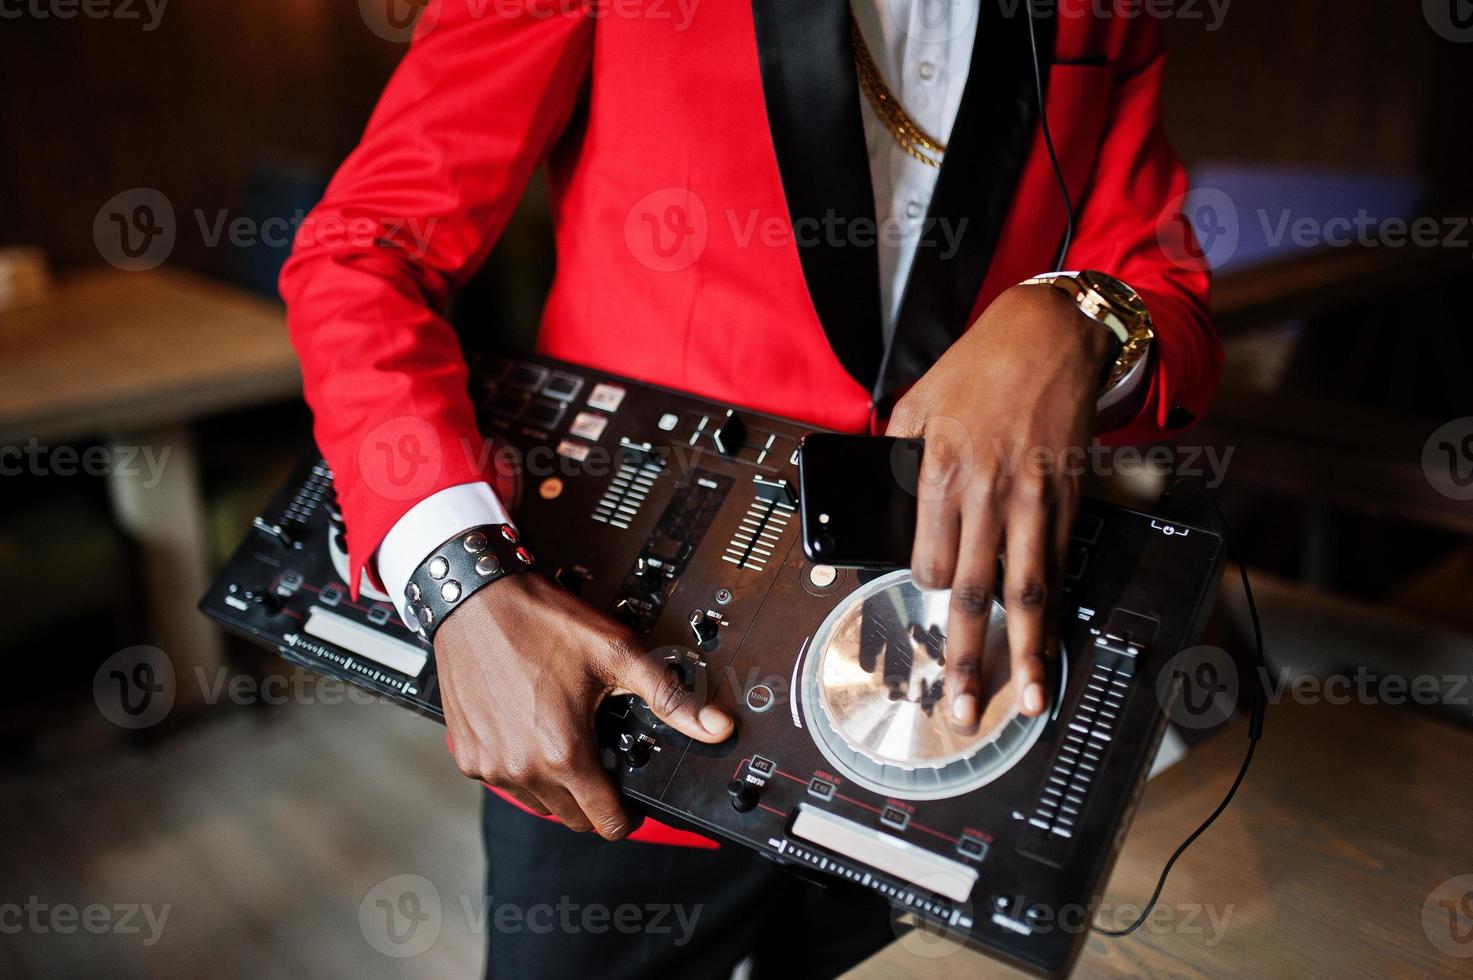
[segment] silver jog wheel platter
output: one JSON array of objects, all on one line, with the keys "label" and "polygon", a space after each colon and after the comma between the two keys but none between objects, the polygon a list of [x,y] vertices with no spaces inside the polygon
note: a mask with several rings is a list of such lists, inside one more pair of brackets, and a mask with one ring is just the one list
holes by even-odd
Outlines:
[{"label": "silver jog wheel platter", "polygon": [[970,732],[958,732],[949,721],[951,702],[945,691],[944,668],[949,591],[922,591],[903,568],[870,581],[835,607],[820,626],[806,652],[800,690],[804,716],[821,754],[846,778],[876,792],[897,798],[923,800],[951,797],[983,786],[1008,772],[1036,742],[1047,722],[1047,713],[1032,718],[1019,714],[1010,673],[1005,614],[1001,603],[993,603],[983,661],[980,723]]}]

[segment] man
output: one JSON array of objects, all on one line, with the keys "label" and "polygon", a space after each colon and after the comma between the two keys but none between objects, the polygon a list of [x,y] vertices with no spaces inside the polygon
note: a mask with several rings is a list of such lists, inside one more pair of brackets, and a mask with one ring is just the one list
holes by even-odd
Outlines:
[{"label": "man", "polygon": [[[1157,25],[1139,16],[1086,14],[1072,3],[1029,24],[1021,5],[954,0],[814,0],[709,0],[691,9],[660,3],[598,6],[549,0],[432,0],[362,139],[307,222],[281,282],[320,445],[336,476],[354,578],[375,575],[401,604],[417,567],[437,546],[469,529],[512,521],[467,446],[480,443],[457,337],[440,315],[448,294],[485,259],[535,167],[548,165],[559,262],[537,345],[557,357],[833,429],[926,437],[913,573],[923,587],[951,590],[946,683],[949,716],[959,728],[977,724],[979,664],[991,595],[1004,597],[1020,711],[1042,712],[1050,589],[1076,504],[1078,472],[1060,464],[1099,433],[1135,442],[1187,425],[1204,410],[1220,368],[1220,350],[1205,314],[1207,279],[1175,207],[1187,183],[1157,124],[1163,55]],[[700,839],[630,818],[602,771],[590,735],[595,706],[611,690],[634,690],[681,732],[710,743],[730,737],[734,722],[717,708],[684,700],[622,627],[533,574],[495,580],[462,602],[433,635],[450,740],[459,770],[500,790],[484,812],[495,902],[674,903],[702,910],[688,943],[660,932],[493,935],[490,972],[726,975],[743,955],[782,952],[783,968],[834,974],[888,939],[883,910],[866,896],[803,890],[734,849],[659,847]],[[1033,68],[1036,49],[1059,174],[1075,205],[1073,238],[1061,266],[1109,274],[1093,288],[1072,277],[1019,285],[1055,268],[1068,216],[1044,140]],[[384,444],[413,453],[418,475],[407,491]],[[576,837],[527,811],[597,835]],[[403,228],[431,230],[419,249]]]}]

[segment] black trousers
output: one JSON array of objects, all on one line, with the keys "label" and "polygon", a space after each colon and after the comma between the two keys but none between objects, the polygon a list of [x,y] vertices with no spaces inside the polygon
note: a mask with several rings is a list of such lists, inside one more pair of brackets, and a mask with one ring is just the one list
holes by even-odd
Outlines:
[{"label": "black trousers", "polygon": [[483,834],[487,855],[487,975],[491,978],[574,978],[578,980],[661,977],[726,980],[743,957],[753,955],[752,977],[833,977],[880,949],[898,935],[887,904],[871,893],[843,883],[821,888],[734,844],[708,850],[629,842],[610,843],[530,815],[487,792],[483,812]]}]

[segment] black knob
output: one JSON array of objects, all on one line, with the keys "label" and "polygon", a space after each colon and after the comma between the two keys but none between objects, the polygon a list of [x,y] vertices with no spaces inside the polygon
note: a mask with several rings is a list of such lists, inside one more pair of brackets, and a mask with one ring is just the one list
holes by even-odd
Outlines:
[{"label": "black knob", "polygon": [[654,593],[660,590],[665,580],[663,565],[656,559],[641,556],[636,561],[635,576],[640,588],[647,593]]},{"label": "black knob", "polygon": [[715,645],[718,636],[719,622],[714,618],[707,615],[703,610],[697,609],[690,614],[689,622],[696,644],[704,648],[708,648]]},{"label": "black knob", "polygon": [[277,615],[283,611],[287,601],[276,593],[265,588],[251,588],[236,592],[237,596],[245,602],[260,606],[269,615]]},{"label": "black knob", "polygon": [[636,627],[640,625],[641,615],[640,611],[627,597],[619,599],[614,605],[611,611],[612,617],[617,621],[627,626]]},{"label": "black knob", "polygon": [[620,735],[620,748],[625,764],[630,771],[636,771],[645,767],[651,759],[651,750],[648,743],[626,733]]},{"label": "black knob", "polygon": [[721,425],[712,432],[712,439],[718,451],[724,456],[733,457],[745,446],[747,431],[745,424],[740,417],[733,411],[729,411]]},{"label": "black knob", "polygon": [[737,779],[731,781],[727,787],[733,808],[739,812],[749,812],[757,806],[758,793],[756,788],[743,780]]}]

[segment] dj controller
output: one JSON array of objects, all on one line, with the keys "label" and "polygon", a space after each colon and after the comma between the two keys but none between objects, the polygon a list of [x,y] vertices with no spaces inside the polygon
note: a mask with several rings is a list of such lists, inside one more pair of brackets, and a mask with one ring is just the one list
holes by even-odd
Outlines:
[{"label": "dj controller", "polygon": [[[809,876],[873,890],[913,917],[1037,973],[1068,973],[1131,817],[1166,722],[1156,683],[1167,659],[1196,640],[1220,575],[1223,541],[1210,531],[1087,499],[1081,506],[1065,574],[1061,656],[1052,660],[1048,711],[1035,718],[1018,714],[1007,672],[1005,611],[993,606],[983,720],[973,733],[953,731],[942,706],[947,594],[918,590],[906,570],[864,572],[813,563],[801,548],[797,491],[797,448],[808,427],[547,359],[480,358],[473,364],[472,387],[484,435],[522,463],[512,514],[542,573],[634,630],[686,685],[737,718],[736,734],[720,745],[701,744],[669,728],[632,694],[606,700],[596,723],[604,759],[621,792],[658,819],[743,845]],[[314,671],[352,683],[442,719],[433,650],[365,579],[358,600],[350,598],[344,531],[328,466],[314,454],[276,495],[200,604],[205,614]]]}]

